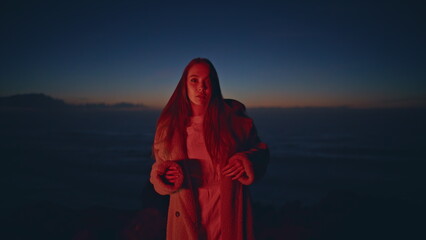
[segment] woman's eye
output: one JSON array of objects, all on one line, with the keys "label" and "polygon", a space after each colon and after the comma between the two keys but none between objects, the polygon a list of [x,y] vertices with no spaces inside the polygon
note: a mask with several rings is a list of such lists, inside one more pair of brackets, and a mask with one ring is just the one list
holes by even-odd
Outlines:
[{"label": "woman's eye", "polygon": [[189,80],[192,82],[196,82],[198,80],[194,78]]}]

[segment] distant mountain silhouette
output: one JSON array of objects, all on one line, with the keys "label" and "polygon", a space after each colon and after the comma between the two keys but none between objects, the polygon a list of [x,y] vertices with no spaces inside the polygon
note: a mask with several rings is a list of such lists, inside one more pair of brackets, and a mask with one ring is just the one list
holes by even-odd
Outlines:
[{"label": "distant mountain silhouette", "polygon": [[69,108],[70,106],[62,100],[56,99],[41,93],[31,93],[29,94],[24,94],[14,95],[6,97],[0,97],[0,106],[3,107],[23,108],[40,109],[65,108]]},{"label": "distant mountain silhouette", "polygon": [[23,109],[46,109],[57,110],[80,109],[102,109],[109,110],[107,109],[116,110],[137,110],[146,109],[147,106],[140,104],[135,104],[123,102],[115,104],[95,103],[89,103],[76,105],[67,103],[64,100],[53,98],[52,97],[42,93],[30,93],[26,94],[21,94],[3,97],[0,97],[0,108]]},{"label": "distant mountain silhouette", "polygon": [[76,108],[93,109],[114,109],[121,110],[119,109],[126,110],[135,110],[148,109],[148,107],[142,104],[134,104],[125,102],[121,102],[121,103],[112,104],[98,103],[88,103],[76,105],[71,105]]}]

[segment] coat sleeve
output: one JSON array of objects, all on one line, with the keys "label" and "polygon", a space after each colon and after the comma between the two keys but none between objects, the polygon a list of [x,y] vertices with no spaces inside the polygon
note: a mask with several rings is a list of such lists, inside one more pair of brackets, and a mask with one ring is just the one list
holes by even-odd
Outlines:
[{"label": "coat sleeve", "polygon": [[[177,191],[182,187],[184,175],[181,166],[177,163],[173,161],[167,160],[162,157],[160,153],[162,149],[161,148],[162,144],[159,143],[158,128],[154,139],[153,150],[153,156],[155,160],[154,164],[152,166],[150,174],[150,182],[153,184],[155,191],[161,195],[166,195],[171,194]],[[179,177],[176,182],[172,184],[167,182],[164,177],[165,171],[170,167],[176,167],[179,173]]]},{"label": "coat sleeve", "polygon": [[245,185],[249,185],[263,177],[265,174],[267,166],[269,162],[269,148],[265,143],[261,141],[257,134],[257,130],[250,118],[247,125],[245,129],[246,135],[247,133],[245,148],[246,150],[236,153],[242,155],[242,161],[243,165],[246,175],[238,180]]}]

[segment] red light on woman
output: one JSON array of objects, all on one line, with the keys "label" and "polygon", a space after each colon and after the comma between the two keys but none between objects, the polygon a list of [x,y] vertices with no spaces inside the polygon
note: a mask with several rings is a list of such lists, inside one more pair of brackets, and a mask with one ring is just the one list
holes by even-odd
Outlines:
[{"label": "red light on woman", "polygon": [[158,121],[153,147],[155,162],[152,167],[150,180],[157,192],[163,195],[170,195],[167,226],[167,239],[221,239],[225,240],[254,239],[250,198],[248,186],[264,175],[269,158],[269,153],[267,145],[261,142],[258,136],[252,120],[245,113],[245,105],[235,100],[223,99],[216,70],[213,65],[208,59],[196,58],[187,65],[175,90],[162,112]]}]

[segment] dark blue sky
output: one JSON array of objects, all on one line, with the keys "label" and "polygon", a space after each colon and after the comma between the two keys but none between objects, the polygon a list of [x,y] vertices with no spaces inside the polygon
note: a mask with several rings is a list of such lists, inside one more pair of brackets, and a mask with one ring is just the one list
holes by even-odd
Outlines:
[{"label": "dark blue sky", "polygon": [[425,33],[424,7],[417,3],[390,1],[377,2],[363,1],[266,1],[230,3],[223,2],[151,3],[147,4],[140,1],[51,1],[31,2],[13,1],[1,8],[1,50],[0,95],[4,96],[21,93],[40,92],[71,102],[115,102],[124,101],[144,104],[155,107],[163,107],[175,87],[185,65],[194,57],[208,57],[218,70],[224,97],[237,99],[249,106],[353,106],[357,107],[426,106]]}]

